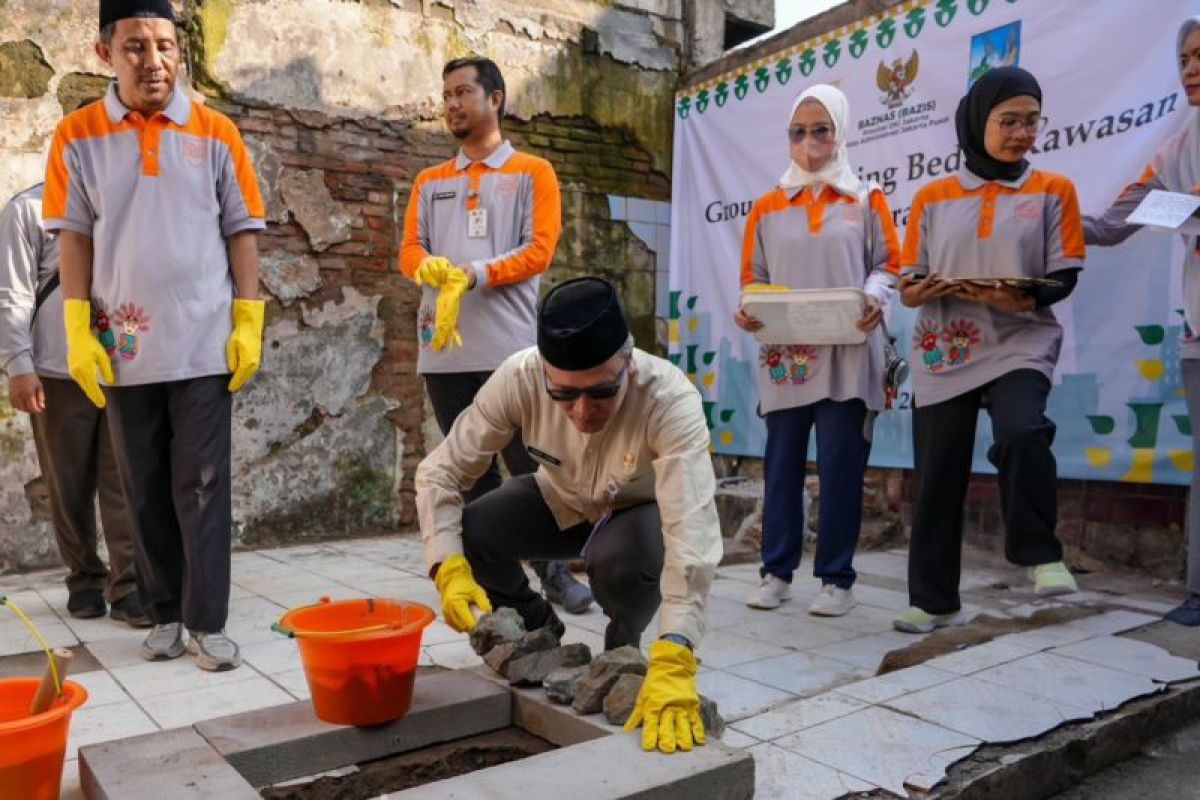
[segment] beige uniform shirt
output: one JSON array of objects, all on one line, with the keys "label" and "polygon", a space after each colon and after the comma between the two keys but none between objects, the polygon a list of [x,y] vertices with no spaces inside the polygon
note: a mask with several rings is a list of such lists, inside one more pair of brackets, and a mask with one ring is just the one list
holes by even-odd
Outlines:
[{"label": "beige uniform shirt", "polygon": [[608,509],[617,510],[652,501],[660,506],[665,552],[661,584],[662,602],[660,632],[680,634],[699,645],[706,627],[705,608],[710,586],[723,551],[714,497],[715,479],[709,452],[710,439],[699,393],[680,370],[664,360],[635,349],[629,387],[619,407],[603,432],[583,435],[571,424],[563,409],[546,394],[542,358],[535,347],[511,355],[479,391],[472,405],[459,416],[446,439],[421,462],[416,474],[417,508],[429,568],[462,551],[462,488],[471,486],[519,429],[533,457],[541,463],[534,477],[560,529],[598,520]]}]

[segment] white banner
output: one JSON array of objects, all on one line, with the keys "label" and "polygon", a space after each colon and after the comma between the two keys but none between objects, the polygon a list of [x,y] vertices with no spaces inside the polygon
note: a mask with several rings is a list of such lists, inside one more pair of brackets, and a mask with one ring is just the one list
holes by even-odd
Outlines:
[{"label": "white banner", "polygon": [[[1100,213],[1123,187],[1140,176],[1154,151],[1194,114],[1179,83],[1175,40],[1180,21],[1200,12],[1200,0],[940,0],[900,5],[886,16],[869,18],[695,87],[677,98],[673,178],[669,326],[670,354],[704,393],[717,452],[761,456],[766,434],[756,410],[757,344],[731,323],[739,288],[739,261],[745,217],[755,199],[773,187],[788,163],[787,114],[796,95],[809,83],[835,83],[850,97],[852,125],[849,143],[852,165],[884,188],[901,234],[916,188],[959,167],[953,112],[973,77],[993,65],[1019,65],[1035,74],[1042,86],[1045,123],[1030,158],[1039,169],[1063,173],[1075,182],[1084,213]],[[1176,483],[1190,481],[1191,443],[1178,360],[1180,238],[1144,230],[1116,249],[1089,248],[1086,268],[1071,299],[1055,307],[1066,334],[1048,412],[1059,428],[1055,448],[1062,477]],[[876,425],[872,464],[911,468],[910,396],[905,392],[899,409],[883,414]],[[888,327],[911,362],[911,311],[894,302]],[[982,423],[976,447],[976,469],[991,471],[984,458],[991,431]]]}]

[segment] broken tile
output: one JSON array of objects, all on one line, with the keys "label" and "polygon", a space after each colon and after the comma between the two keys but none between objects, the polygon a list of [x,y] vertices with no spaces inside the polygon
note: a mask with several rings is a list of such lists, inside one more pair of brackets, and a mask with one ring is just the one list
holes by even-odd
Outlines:
[{"label": "broken tile", "polygon": [[727,672],[800,696],[816,695],[837,686],[858,681],[871,676],[872,672],[860,667],[806,653],[791,653],[726,668]]},{"label": "broken tile", "polygon": [[759,713],[794,698],[794,696],[778,689],[718,670],[712,670],[698,675],[696,683],[698,692],[709,697],[718,703],[722,716],[729,722]]},{"label": "broken tile", "polygon": [[953,679],[955,674],[936,669],[923,665],[916,665],[880,676],[839,687],[835,692],[869,703],[881,703],[909,692],[915,691]]},{"label": "broken tile", "polygon": [[1095,635],[1112,635],[1148,625],[1159,621],[1158,617],[1122,610],[1117,610],[1073,621],[1069,625],[1088,631]]},{"label": "broken tile", "polygon": [[1048,699],[1094,713],[1112,709],[1133,698],[1161,691],[1162,687],[1147,678],[1046,652],[1041,652],[975,673],[974,677],[984,681]]},{"label": "broken tile", "polygon": [[1033,649],[997,639],[967,648],[956,652],[931,659],[924,663],[929,667],[961,675],[968,675],[993,666],[1015,660],[1031,653]]},{"label": "broken tile", "polygon": [[869,669],[872,675],[878,668],[884,656],[891,651],[904,648],[914,643],[912,635],[889,630],[831,644],[807,651],[812,654]]},{"label": "broken tile", "polygon": [[755,784],[754,799],[759,800],[828,800],[854,792],[869,792],[876,787],[847,774],[771,744],[763,743],[746,748],[755,758]]},{"label": "broken tile", "polygon": [[1101,636],[1054,648],[1049,652],[1102,666],[1146,677],[1158,682],[1172,682],[1200,678],[1200,668],[1195,661],[1176,656],[1155,645],[1133,639],[1109,636]]},{"label": "broken tile", "polygon": [[725,631],[712,631],[705,636],[696,651],[696,656],[703,666],[720,669],[761,659],[788,653],[787,649],[756,639],[752,639]]},{"label": "broken tile", "polygon": [[758,740],[769,741],[828,721],[867,708],[868,704],[850,697],[831,692],[814,697],[797,700],[778,707],[770,711],[743,719],[733,724],[734,728]]}]

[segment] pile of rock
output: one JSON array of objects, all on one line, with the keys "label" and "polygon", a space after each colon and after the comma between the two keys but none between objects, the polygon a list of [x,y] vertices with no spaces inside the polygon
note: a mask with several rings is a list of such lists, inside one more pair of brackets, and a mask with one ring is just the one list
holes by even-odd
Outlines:
[{"label": "pile of rock", "polygon": [[[623,725],[632,713],[647,672],[648,662],[637,648],[626,646],[593,657],[587,645],[579,643],[563,645],[550,627],[527,632],[519,614],[511,608],[503,608],[480,619],[470,634],[471,646],[491,668],[515,686],[543,686],[551,702],[572,706],[578,714],[604,713],[608,723]],[[713,700],[701,696],[701,710],[707,736],[718,739],[724,730],[724,723]]]}]

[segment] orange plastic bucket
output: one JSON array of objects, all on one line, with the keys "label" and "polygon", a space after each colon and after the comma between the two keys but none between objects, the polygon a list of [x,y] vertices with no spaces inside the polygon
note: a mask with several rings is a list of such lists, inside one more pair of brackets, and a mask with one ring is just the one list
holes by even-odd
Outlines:
[{"label": "orange plastic bucket", "polygon": [[58,800],[72,712],[86,702],[88,695],[86,689],[73,681],[64,681],[62,695],[47,712],[31,717],[28,713],[40,681],[36,678],[0,679],[0,798],[21,798],[25,800]]},{"label": "orange plastic bucket", "polygon": [[359,599],[332,602],[323,597],[320,603],[289,610],[274,627],[277,631],[296,638],[316,715],[328,723],[362,726],[376,725],[401,718],[410,709],[423,629],[435,619],[434,611],[422,604],[386,599]]}]

